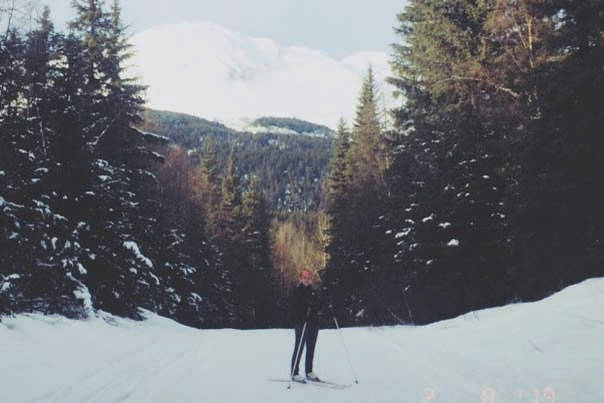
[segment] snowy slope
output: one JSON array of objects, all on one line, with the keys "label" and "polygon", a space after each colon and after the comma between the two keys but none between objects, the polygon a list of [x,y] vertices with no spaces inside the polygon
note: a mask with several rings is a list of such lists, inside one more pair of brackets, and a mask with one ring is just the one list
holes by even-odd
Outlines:
[{"label": "snowy slope", "polygon": [[[132,61],[136,72],[149,87],[147,92],[148,106],[155,109],[170,110],[191,114],[208,119],[221,121],[232,127],[240,127],[239,120],[252,119],[262,116],[294,117],[323,124],[335,129],[339,117],[352,118],[360,90],[362,78],[370,62],[374,66],[377,81],[382,81],[388,74],[388,56],[382,52],[362,52],[338,61],[322,51],[298,46],[283,46],[271,39],[250,37],[209,22],[187,22],[177,24],[161,25],[136,34],[131,41],[135,46],[136,54]],[[390,103],[392,89],[383,84],[383,92]]]},{"label": "snowy slope", "polygon": [[[297,384],[287,391],[285,383],[268,382],[266,378],[286,378],[292,341],[291,330],[244,331],[230,330],[195,330],[154,315],[143,323],[113,318],[73,321],[58,317],[27,315],[4,319],[0,327],[0,402],[100,402],[428,402],[555,402],[592,403],[604,401],[604,392],[601,383],[604,372],[604,279],[592,279],[566,289],[543,301],[480,311],[427,326],[344,329],[344,336],[360,383],[342,391]],[[322,330],[319,337],[315,367],[318,374],[333,381],[349,383],[352,378],[338,334],[335,330]]]}]

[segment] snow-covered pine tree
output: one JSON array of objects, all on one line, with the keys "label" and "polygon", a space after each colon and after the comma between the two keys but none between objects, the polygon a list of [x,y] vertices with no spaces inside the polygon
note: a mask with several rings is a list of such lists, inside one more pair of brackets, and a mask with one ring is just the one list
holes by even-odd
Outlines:
[{"label": "snow-covered pine tree", "polygon": [[406,98],[405,105],[396,112],[397,136],[394,143],[395,157],[387,176],[393,193],[394,208],[387,218],[393,225],[391,235],[397,243],[394,253],[395,292],[400,292],[398,307],[413,320],[423,322],[457,314],[474,307],[494,304],[502,296],[495,293],[504,265],[506,250],[502,207],[505,180],[502,176],[501,133],[485,116],[494,106],[487,95],[493,90],[479,77],[488,57],[489,38],[484,26],[488,11],[487,4],[479,3],[452,8],[434,3],[412,2],[399,17],[400,25],[399,32],[405,36],[404,43],[395,46],[395,77],[392,81]]},{"label": "snow-covered pine tree", "polygon": [[76,317],[88,314],[91,308],[90,294],[81,280],[85,270],[79,261],[81,250],[77,228],[49,205],[57,195],[52,189],[50,182],[55,165],[50,153],[49,143],[53,133],[47,124],[54,95],[53,88],[49,84],[51,73],[51,50],[57,42],[47,9],[40,20],[40,27],[29,34],[27,40],[23,40],[15,33],[0,43],[0,47],[8,52],[4,61],[11,65],[12,72],[2,71],[0,79],[5,89],[1,113],[2,151],[1,182],[2,196],[2,236],[0,241],[5,252],[2,259],[2,272],[3,284],[0,289],[4,303],[3,312],[14,312],[36,310],[49,313],[59,313]]},{"label": "snow-covered pine tree", "polygon": [[[586,177],[595,178],[600,175],[589,149],[598,149],[596,138],[579,134],[576,122],[582,122],[581,134],[591,133],[602,114],[590,113],[595,86],[586,83],[600,83],[601,72],[592,69],[602,57],[601,28],[593,10],[587,14],[584,3],[570,5],[565,2],[475,2],[456,0],[445,2],[411,1],[399,18],[399,33],[405,38],[395,48],[395,76],[391,81],[406,98],[403,107],[396,111],[399,135],[395,144],[397,152],[388,176],[398,206],[388,218],[397,225],[391,232],[401,243],[395,254],[405,281],[398,286],[415,300],[411,305],[418,321],[428,321],[517,298],[536,298],[565,283],[592,273],[596,258],[569,273],[564,267],[576,267],[575,261],[595,254],[581,252],[588,243],[595,249],[597,235],[591,241],[582,236],[588,227],[596,235],[601,225],[591,209],[603,194],[580,184]],[[558,213],[564,209],[593,213],[572,216]],[[578,80],[571,84],[563,76]],[[424,310],[428,300],[432,310]]]},{"label": "snow-covered pine tree", "polygon": [[172,220],[161,200],[161,188],[156,177],[157,168],[164,158],[158,151],[166,144],[166,139],[131,127],[140,109],[142,88],[124,76],[123,62],[128,58],[128,48],[119,16],[119,3],[114,1],[111,13],[104,13],[101,1],[74,1],[77,15],[69,34],[55,34],[47,10],[43,15],[38,29],[28,34],[26,40],[13,31],[0,40],[0,83],[3,92],[0,107],[0,243],[7,252],[0,257],[0,311],[5,313],[37,310],[77,317],[89,315],[96,308],[127,316],[139,317],[139,308],[148,308],[195,326],[219,326],[234,324],[231,278],[220,259],[220,250],[208,240],[206,232],[189,223],[198,222],[203,229],[203,211],[198,207],[198,219]]}]

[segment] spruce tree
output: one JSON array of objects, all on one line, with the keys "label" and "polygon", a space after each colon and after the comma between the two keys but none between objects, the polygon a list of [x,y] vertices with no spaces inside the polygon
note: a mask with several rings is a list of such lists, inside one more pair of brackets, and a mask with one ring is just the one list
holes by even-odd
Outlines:
[{"label": "spruce tree", "polygon": [[201,154],[198,170],[199,184],[196,196],[203,207],[207,224],[207,230],[212,234],[218,233],[218,219],[219,215],[217,209],[221,203],[221,188],[219,168],[216,151],[212,139],[207,139],[204,143],[204,148]]},{"label": "spruce tree", "polygon": [[250,309],[248,316],[249,324],[255,327],[268,327],[274,318],[274,293],[272,287],[272,269],[270,259],[269,230],[269,217],[265,199],[257,184],[257,179],[253,176],[243,197],[242,206],[243,231],[242,238],[245,260],[239,270],[246,273],[240,277],[243,278],[242,289],[242,309]]},{"label": "spruce tree", "polygon": [[[59,213],[53,203],[59,196],[52,191],[51,180],[57,168],[50,152],[49,143],[52,137],[49,119],[52,103],[57,99],[50,82],[50,50],[56,42],[47,10],[40,21],[40,26],[24,40],[15,32],[0,42],[0,49],[6,52],[0,72],[0,80],[4,90],[0,113],[4,116],[0,125],[3,158],[0,166],[1,200],[2,205],[0,242],[7,253],[2,259],[2,292],[0,298],[4,300],[3,312],[41,311],[48,313],[59,313],[74,317],[86,316],[92,308],[91,300],[87,289],[81,280],[86,272],[81,263],[82,248],[78,228],[63,215]],[[10,72],[3,68],[11,66]]]},{"label": "spruce tree", "polygon": [[218,243],[221,249],[223,262],[226,270],[231,276],[233,283],[233,295],[237,303],[236,308],[239,313],[237,321],[241,321],[240,324],[249,324],[246,320],[249,307],[243,306],[241,298],[245,295],[247,291],[245,282],[246,278],[245,255],[243,244],[242,219],[241,211],[242,207],[242,200],[239,173],[237,171],[237,161],[234,148],[231,149],[224,178],[222,180],[221,203],[219,207],[219,222]]},{"label": "spruce tree", "polygon": [[[350,133],[344,120],[340,119],[337,130],[337,136],[334,144],[329,166],[327,181],[327,187],[325,196],[327,208],[332,210],[332,205],[340,200],[345,194],[349,179],[346,175],[347,170],[346,159],[350,145]],[[337,213],[338,209],[333,207],[334,213]]]},{"label": "spruce tree", "polygon": [[227,243],[232,243],[239,240],[239,235],[241,227],[240,214],[241,216],[241,197],[240,180],[236,166],[236,157],[234,149],[232,147],[228,160],[225,175],[222,182],[221,200],[220,209],[220,217],[223,234]]},{"label": "spruce tree", "polygon": [[383,181],[383,175],[387,165],[386,160],[384,139],[378,115],[377,100],[377,89],[372,69],[369,65],[366,76],[363,82],[359,99],[352,133],[347,166],[352,183],[360,184],[373,183],[377,184]]},{"label": "spruce tree", "polygon": [[[406,98],[405,105],[396,112],[396,123],[399,133],[393,145],[396,151],[392,166],[388,173],[389,186],[392,190],[393,211],[386,217],[393,225],[390,233],[395,242],[393,273],[399,291],[406,290],[405,298],[398,301],[400,311],[405,312],[410,320],[432,320],[439,315],[451,316],[474,307],[501,302],[503,296],[495,290],[504,270],[507,253],[505,245],[505,216],[502,212],[505,179],[502,175],[503,131],[497,125],[500,120],[491,121],[485,117],[495,112],[496,101],[500,95],[514,99],[514,91],[490,79],[488,72],[493,50],[485,24],[490,9],[486,3],[453,1],[443,3],[412,1],[399,16],[399,33],[404,35],[404,43],[396,46],[394,66],[396,77],[391,80]],[[434,292],[439,295],[437,300],[432,299],[433,311],[424,309],[427,300]],[[489,292],[479,292],[487,287]]]},{"label": "spruce tree", "polygon": [[[115,313],[136,317],[138,308],[152,288],[158,285],[153,276],[157,277],[156,267],[144,254],[152,244],[150,223],[153,212],[146,203],[148,199],[144,197],[145,188],[153,187],[153,175],[149,170],[151,152],[147,144],[149,140],[158,143],[164,141],[156,136],[147,136],[131,127],[141,103],[140,88],[120,81],[124,73],[121,58],[126,48],[119,18],[119,8],[115,2],[113,19],[103,8],[103,3],[97,0],[73,1],[77,17],[69,25],[84,52],[75,53],[77,43],[73,43],[74,48],[66,49],[73,75],[81,81],[69,85],[80,86],[84,91],[77,104],[78,113],[73,120],[82,129],[68,127],[64,132],[78,135],[79,150],[73,150],[65,155],[65,159],[79,158],[86,167],[78,170],[89,174],[83,179],[79,187],[70,189],[73,208],[78,212],[77,219],[90,225],[90,231],[83,241],[93,252],[88,260],[90,285],[96,306]],[[99,206],[105,206],[99,211],[95,211]],[[140,214],[140,208],[147,214]]]},{"label": "spruce tree", "polygon": [[385,230],[382,217],[385,206],[387,193],[384,181],[384,174],[387,164],[384,135],[379,123],[376,102],[376,86],[371,68],[369,68],[360,93],[355,122],[352,132],[349,137],[344,126],[340,126],[338,139],[335,146],[335,153],[332,159],[330,176],[328,180],[327,212],[329,219],[329,241],[327,246],[328,260],[325,276],[327,289],[338,311],[346,322],[361,323],[368,323],[372,320],[379,322],[385,320],[384,308],[378,295],[380,273],[384,256],[384,249],[388,241],[384,234]]}]

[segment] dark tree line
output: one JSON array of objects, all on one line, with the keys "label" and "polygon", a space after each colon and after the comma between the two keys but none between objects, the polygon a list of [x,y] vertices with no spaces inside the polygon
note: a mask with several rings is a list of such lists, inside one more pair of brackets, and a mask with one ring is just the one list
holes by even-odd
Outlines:
[{"label": "dark tree line", "polygon": [[[118,0],[107,11],[98,0],[73,1],[76,16],[67,33],[56,32],[50,19],[50,10],[45,10],[35,30],[22,35],[12,28],[0,41],[0,247],[0,314],[39,311],[84,318],[98,309],[127,317],[140,318],[141,307],[195,326],[238,326],[245,322],[236,303],[234,282],[237,278],[229,269],[219,243],[214,240],[205,225],[206,219],[200,206],[183,192],[172,194],[175,183],[165,179],[178,174],[177,167],[166,165],[169,139],[133,128],[140,119],[143,87],[125,76],[124,67],[130,52],[121,20]],[[191,213],[183,218],[182,211]]]},{"label": "dark tree line", "polygon": [[[142,121],[143,86],[125,76],[124,67],[130,53],[117,0],[108,11],[99,0],[74,0],[76,16],[67,33],[55,32],[47,8],[33,31],[21,34],[9,27],[0,43],[0,314],[35,311],[84,317],[98,310],[140,319],[140,307],[197,327],[263,327],[281,324],[287,285],[302,266],[321,270],[324,291],[343,324],[425,323],[484,307],[543,297],[567,285],[603,273],[604,214],[604,171],[600,162],[604,113],[601,103],[604,81],[604,7],[599,1],[533,0],[412,0],[398,17],[401,40],[394,47],[392,84],[397,88],[403,106],[393,111],[394,130],[381,124],[376,84],[370,68],[361,89],[356,116],[350,127],[342,121],[335,139],[276,134],[238,133],[220,125],[177,114],[148,111]],[[269,123],[305,125],[298,121],[269,119]]]},{"label": "dark tree line", "polygon": [[[347,322],[368,324],[408,322],[423,323],[457,315],[470,310],[521,300],[535,300],[588,277],[603,275],[604,216],[600,207],[604,199],[604,171],[599,161],[604,115],[600,94],[604,88],[604,5],[600,1],[412,0],[398,18],[401,41],[394,46],[394,75],[390,80],[402,98],[402,107],[394,111],[396,129],[389,133],[373,129],[373,138],[387,143],[387,166],[381,183],[380,169],[367,163],[368,154],[351,151],[364,135],[358,124],[367,98],[362,94],[356,123],[351,132],[341,127],[328,183],[327,210],[332,223],[326,283]],[[370,178],[371,186],[355,186],[364,176]],[[366,169],[351,175],[354,164]]]},{"label": "dark tree line", "polygon": [[182,115],[163,114],[161,125],[142,120],[144,87],[126,76],[124,68],[131,53],[120,14],[119,2],[115,0],[109,10],[98,0],[73,1],[76,16],[67,33],[55,32],[47,7],[35,30],[23,34],[11,28],[0,42],[0,212],[0,314],[37,311],[85,318],[98,310],[139,319],[143,308],[197,327],[266,327],[281,321],[275,284],[279,281],[271,257],[271,204],[281,209],[304,210],[318,206],[320,178],[328,157],[324,148],[330,141],[283,135],[260,135],[255,138],[209,123],[201,128],[204,135],[196,150],[183,150],[170,138],[148,132],[152,128],[178,139],[188,123],[178,125]]}]

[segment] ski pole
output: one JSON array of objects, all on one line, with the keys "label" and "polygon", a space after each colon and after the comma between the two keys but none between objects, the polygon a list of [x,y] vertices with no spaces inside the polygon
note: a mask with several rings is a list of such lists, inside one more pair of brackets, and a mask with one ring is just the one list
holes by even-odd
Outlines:
[{"label": "ski pole", "polygon": [[301,334],[300,341],[297,348],[296,353],[296,357],[295,362],[291,369],[290,374],[290,380],[287,389],[291,389],[291,383],[294,375],[293,374],[294,370],[298,365],[299,360],[301,356],[301,347],[304,340],[305,330],[307,325],[308,319],[310,312],[310,306],[307,311],[306,320],[304,323],[303,328]]},{"label": "ski pole", "polygon": [[353,374],[355,381],[356,384],[360,383],[359,382],[354,369],[351,362],[347,347],[346,346],[342,333],[342,331],[338,324],[337,320],[334,315],[333,319],[340,335],[341,341],[345,351],[347,358],[349,366]]}]

